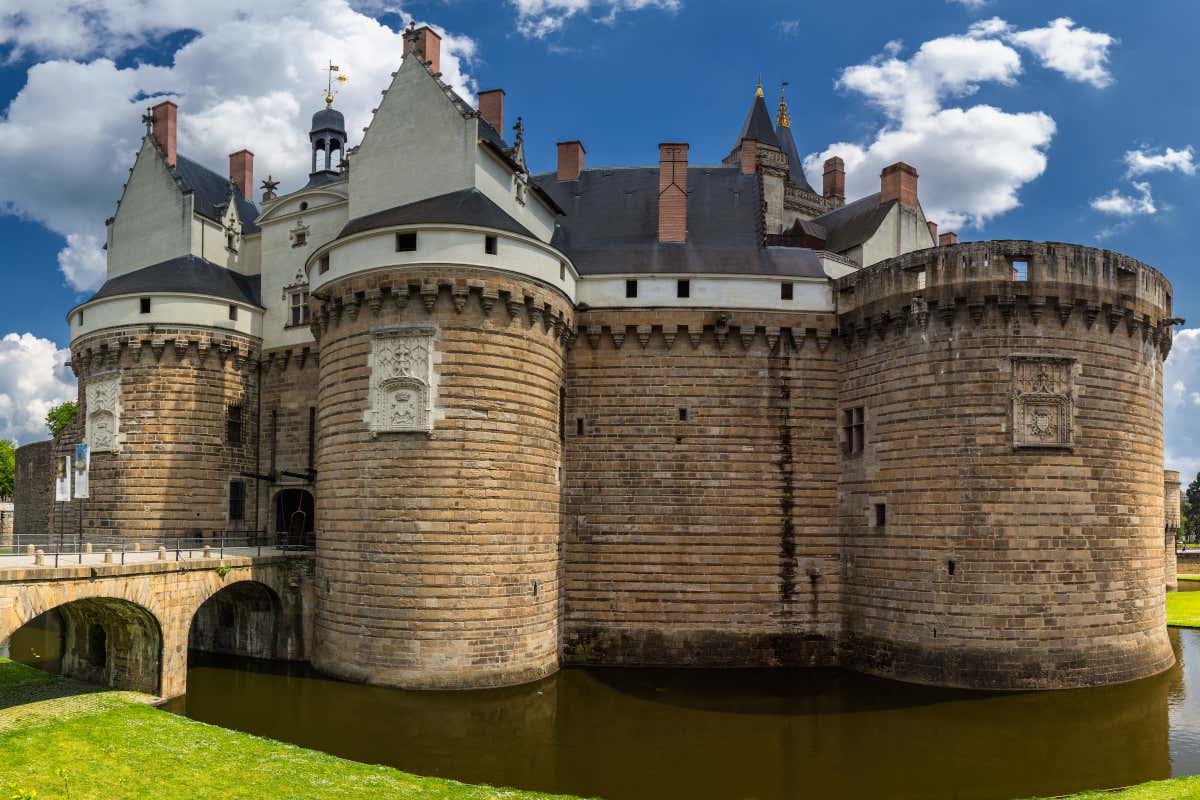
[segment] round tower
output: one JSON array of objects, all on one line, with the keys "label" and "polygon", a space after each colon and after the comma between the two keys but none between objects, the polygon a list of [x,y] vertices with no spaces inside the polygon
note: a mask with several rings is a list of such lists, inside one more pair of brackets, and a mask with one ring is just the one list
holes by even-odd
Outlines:
[{"label": "round tower", "polygon": [[[572,331],[573,273],[559,252],[534,238],[509,230],[445,223],[437,205],[425,203],[351,222],[339,237],[309,258],[314,333],[319,343],[317,614],[313,662],[320,670],[350,679],[409,688],[468,688],[512,684],[540,678],[558,668],[558,645],[561,412],[565,343]],[[470,209],[480,193],[467,189],[453,207]]]},{"label": "round tower", "polygon": [[1174,663],[1164,621],[1162,363],[1172,343],[1171,286],[1156,270],[1119,254],[1067,244],[999,241],[934,248],[892,259],[836,280],[845,365],[839,405],[842,451],[841,527],[845,540],[845,664],[868,672],[922,683],[990,689],[1049,689],[1114,683],[1158,673]]},{"label": "round tower", "polygon": [[327,106],[313,115],[309,136],[312,153],[312,166],[310,174],[312,178],[325,175],[335,176],[340,173],[340,164],[345,155],[347,137],[343,115],[331,106],[332,97],[327,95]]}]

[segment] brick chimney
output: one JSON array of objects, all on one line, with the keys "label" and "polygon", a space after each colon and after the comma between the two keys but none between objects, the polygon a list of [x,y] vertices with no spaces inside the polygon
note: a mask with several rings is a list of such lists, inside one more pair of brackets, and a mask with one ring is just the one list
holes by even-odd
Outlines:
[{"label": "brick chimney", "polygon": [[741,140],[740,149],[740,154],[739,161],[742,174],[755,174],[757,166],[757,141],[749,138],[745,138]]},{"label": "brick chimney", "polygon": [[485,120],[503,136],[504,132],[504,103],[505,93],[502,88],[478,92],[478,107],[479,115]]},{"label": "brick chimney", "polygon": [[954,232],[941,233],[938,239],[938,244],[942,247],[953,245],[957,243],[957,234]]},{"label": "brick chimney", "polygon": [[253,184],[253,153],[246,149],[242,149],[229,155],[229,171],[230,179],[240,190],[243,198],[248,199],[252,198]]},{"label": "brick chimney", "polygon": [[585,157],[585,149],[580,141],[575,140],[557,143],[557,181],[577,180],[584,167]]},{"label": "brick chimney", "polygon": [[429,66],[431,72],[435,74],[440,73],[440,45],[441,37],[427,25],[413,31],[416,51]]},{"label": "brick chimney", "polygon": [[936,222],[931,221],[927,221],[928,229],[932,240],[936,243],[938,240],[938,226]]},{"label": "brick chimney", "polygon": [[660,150],[659,177],[659,242],[686,242],[687,220],[687,187],[688,143],[663,143],[658,146]]},{"label": "brick chimney", "polygon": [[824,197],[833,197],[843,200],[845,199],[845,169],[843,160],[839,157],[835,156],[824,161],[823,192]]},{"label": "brick chimney", "polygon": [[918,207],[918,174],[915,168],[903,162],[899,162],[884,168],[881,174],[881,186],[880,205],[885,204],[897,199],[902,207],[914,208]]},{"label": "brick chimney", "polygon": [[156,142],[165,155],[168,166],[175,167],[177,162],[176,139],[177,105],[169,100],[152,107],[151,112],[153,127],[153,134]]}]

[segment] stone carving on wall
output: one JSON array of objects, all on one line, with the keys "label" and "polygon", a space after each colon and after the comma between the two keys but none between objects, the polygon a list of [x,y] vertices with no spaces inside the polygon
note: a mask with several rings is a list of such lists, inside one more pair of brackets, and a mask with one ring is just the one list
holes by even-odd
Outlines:
[{"label": "stone carving on wall", "polygon": [[434,400],[434,386],[432,369],[434,352],[434,328],[398,328],[380,330],[373,333],[370,361],[370,393],[367,420],[372,435],[396,432],[430,432],[432,428],[432,415]]},{"label": "stone carving on wall", "polygon": [[1013,355],[1012,360],[1012,417],[1013,447],[1018,448],[1063,448],[1073,446],[1074,396],[1074,377],[1076,362],[1074,358],[1050,355]]},{"label": "stone carving on wall", "polygon": [[92,452],[117,452],[119,447],[120,393],[120,373],[108,373],[94,376],[88,380],[86,391],[86,407],[85,436]]}]

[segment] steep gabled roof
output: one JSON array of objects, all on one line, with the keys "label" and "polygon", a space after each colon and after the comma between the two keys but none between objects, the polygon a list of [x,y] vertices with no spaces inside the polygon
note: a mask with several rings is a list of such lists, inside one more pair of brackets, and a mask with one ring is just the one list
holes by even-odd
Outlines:
[{"label": "steep gabled roof", "polygon": [[533,238],[534,234],[512,217],[484,194],[475,188],[469,188],[429,198],[366,215],[349,221],[336,238],[342,238],[364,231],[402,225],[427,224],[459,224],[490,228]]},{"label": "steep gabled roof", "polygon": [[881,205],[879,191],[846,205],[841,208],[817,217],[812,221],[826,230],[826,249],[840,253],[859,245],[869,239],[878,229],[892,208],[899,201],[893,200]]},{"label": "steep gabled roof", "polygon": [[757,93],[746,117],[735,146],[744,139],[749,138],[764,144],[775,146],[780,146],[768,111],[761,93]]},{"label": "steep gabled roof", "polygon": [[234,194],[238,215],[242,222],[244,234],[256,233],[260,229],[253,223],[258,215],[257,206],[242,196],[241,191],[227,178],[181,155],[177,155],[177,163],[175,173],[185,191],[192,191],[194,198],[194,208],[196,212],[213,221],[220,222],[231,192]]},{"label": "steep gabled roof", "polygon": [[260,276],[249,276],[238,273],[196,256],[188,255],[174,258],[108,279],[89,301],[119,296],[158,293],[196,294],[242,302],[261,307]]},{"label": "steep gabled roof", "polygon": [[816,193],[808,182],[804,172],[801,157],[796,146],[792,135],[790,126],[779,124],[775,131],[781,148],[789,160],[789,181],[794,185],[808,192]]}]

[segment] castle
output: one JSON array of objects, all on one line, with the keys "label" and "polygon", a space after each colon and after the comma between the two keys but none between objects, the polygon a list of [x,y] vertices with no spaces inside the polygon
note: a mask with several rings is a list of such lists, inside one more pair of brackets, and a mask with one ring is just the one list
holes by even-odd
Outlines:
[{"label": "castle", "polygon": [[312,117],[310,181],[281,196],[270,179],[256,207],[251,152],[232,153],[227,178],[176,152],[176,104],[158,104],[107,232],[108,282],[69,314],[71,364],[79,380],[80,415],[53,446],[91,445],[91,500],[60,515],[92,536],[140,538],[284,529],[316,543],[312,663],[332,676],[408,688],[480,688],[536,680],[565,664],[842,666],[879,675],[949,686],[1019,689],[1097,685],[1153,675],[1174,663],[1164,621],[1162,363],[1172,343],[1172,288],[1159,272],[1126,256],[1070,244],[999,241],[960,244],[923,215],[916,168],[901,162],[882,170],[879,192],[847,202],[843,161],[826,160],[819,193],[806,177],[783,102],[773,124],[760,90],[721,165],[692,165],[686,142],[660,143],[653,167],[587,168],[581,141],[559,142],[556,172],[529,174],[520,120],[507,139],[503,90],[481,92],[475,109],[439,79],[439,36],[430,28],[409,29],[402,62],[356,147],[331,99]]}]

